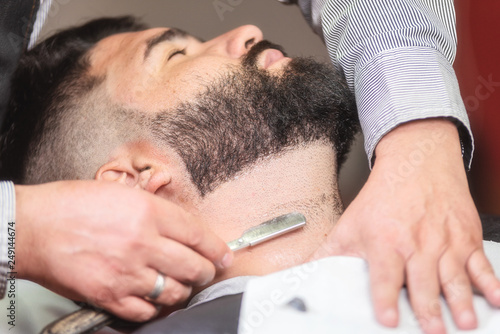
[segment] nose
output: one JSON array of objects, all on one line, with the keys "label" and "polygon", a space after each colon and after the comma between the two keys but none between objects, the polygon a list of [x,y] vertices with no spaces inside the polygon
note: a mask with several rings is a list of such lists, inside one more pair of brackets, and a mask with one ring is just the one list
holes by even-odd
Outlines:
[{"label": "nose", "polygon": [[246,54],[253,44],[263,40],[263,33],[258,27],[251,25],[245,25],[232,30],[209,41],[210,45],[216,47],[221,51],[232,58],[238,58]]}]

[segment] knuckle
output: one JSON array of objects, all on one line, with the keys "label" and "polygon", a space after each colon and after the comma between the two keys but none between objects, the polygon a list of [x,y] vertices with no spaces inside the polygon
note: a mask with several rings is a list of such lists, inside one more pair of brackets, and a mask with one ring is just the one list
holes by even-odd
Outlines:
[{"label": "knuckle", "polygon": [[144,241],[141,240],[143,236],[144,227],[138,219],[133,217],[128,217],[128,219],[123,222],[120,230],[117,230],[115,234],[114,246],[120,251],[124,252],[128,252],[132,250]]},{"label": "knuckle", "polygon": [[172,288],[168,290],[166,300],[168,305],[174,305],[183,301],[187,299],[189,296],[191,292],[191,287],[183,285],[179,283],[174,285],[173,286]]},{"label": "knuckle", "polygon": [[481,268],[481,270],[475,271],[470,273],[471,277],[472,280],[480,285],[484,285],[485,284],[491,280],[494,279],[495,275],[492,267],[490,266],[486,266]]},{"label": "knuckle", "polygon": [[204,233],[203,229],[195,225],[191,225],[189,229],[187,230],[186,241],[187,244],[192,247],[196,247],[201,244],[205,236]]},{"label": "knuckle", "polygon": [[425,301],[421,301],[421,304],[417,306],[416,310],[416,314],[417,314],[419,318],[426,319],[437,317],[441,316],[441,303],[439,298],[435,297]]},{"label": "knuckle", "polygon": [[133,212],[131,212],[132,216],[131,217],[135,223],[134,225],[139,226],[144,225],[145,222],[150,222],[152,217],[153,217],[155,212],[157,211],[157,207],[156,207],[154,202],[146,200],[142,197],[136,197],[133,204],[132,209],[133,207]]},{"label": "knuckle", "polygon": [[394,251],[398,254],[404,259],[407,260],[417,251],[418,247],[418,241],[415,237],[413,233],[407,233],[400,231],[395,236],[388,236],[388,240],[384,240],[383,246],[390,252]]},{"label": "knuckle", "polygon": [[470,233],[461,233],[454,235],[453,240],[454,245],[457,249],[465,251],[471,253],[475,250],[482,247],[482,237],[480,229],[479,231],[470,231]]},{"label": "knuckle", "polygon": [[119,275],[107,275],[103,281],[103,283],[95,287],[89,299],[92,304],[100,307],[104,307],[107,305],[114,304],[120,298],[127,295],[127,292],[129,284],[127,279]]},{"label": "knuckle", "polygon": [[103,287],[99,289],[92,295],[94,296],[89,297],[89,301],[94,305],[100,307],[104,307],[114,302],[114,295],[112,289],[109,287]]},{"label": "knuckle", "polygon": [[469,295],[468,292],[470,289],[470,284],[466,277],[460,276],[447,281],[442,284],[443,291],[446,297],[446,299],[450,304],[454,304],[461,300],[464,300]]},{"label": "knuckle", "polygon": [[413,239],[409,239],[404,242],[400,244],[399,245],[396,249],[396,252],[406,261],[408,261],[412,256],[415,252],[416,248],[416,245]]},{"label": "knuckle", "polygon": [[420,247],[422,252],[427,252],[435,254],[444,254],[445,250],[449,248],[449,235],[445,233],[438,233],[429,235],[427,234],[421,236]]},{"label": "knuckle", "polygon": [[211,270],[210,266],[204,265],[203,263],[199,263],[199,264],[194,266],[187,271],[186,275],[186,279],[190,282],[198,282],[205,281],[212,278],[215,271],[215,269]]}]

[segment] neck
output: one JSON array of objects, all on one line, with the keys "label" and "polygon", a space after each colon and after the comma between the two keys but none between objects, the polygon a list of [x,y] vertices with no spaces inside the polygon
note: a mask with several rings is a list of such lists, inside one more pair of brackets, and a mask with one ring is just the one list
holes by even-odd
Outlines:
[{"label": "neck", "polygon": [[320,142],[315,142],[262,160],[219,187],[203,199],[198,207],[201,219],[224,240],[228,241],[236,239],[247,229],[279,215],[295,211],[303,213],[307,220],[306,227],[259,245],[235,252],[235,259],[232,267],[218,274],[216,281],[243,275],[263,275],[299,264],[304,263],[315,250],[337,220],[342,210],[342,205],[337,188],[337,179],[335,171],[335,155],[330,146]]}]

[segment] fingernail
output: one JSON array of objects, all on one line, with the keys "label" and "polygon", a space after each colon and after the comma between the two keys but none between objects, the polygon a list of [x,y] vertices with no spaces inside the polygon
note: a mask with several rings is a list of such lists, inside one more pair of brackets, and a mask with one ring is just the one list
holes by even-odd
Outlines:
[{"label": "fingernail", "polygon": [[477,325],[477,321],[474,313],[469,310],[468,310],[461,312],[461,313],[459,317],[460,325],[461,329],[472,329],[476,327]]},{"label": "fingernail", "polygon": [[221,265],[222,269],[229,267],[232,264],[233,260],[233,256],[232,252],[230,252],[225,254],[221,262]]},{"label": "fingernail", "polygon": [[396,326],[398,321],[397,317],[398,317],[397,313],[395,309],[392,308],[387,310],[383,313],[382,318],[383,323],[387,326],[391,326],[392,327]]}]

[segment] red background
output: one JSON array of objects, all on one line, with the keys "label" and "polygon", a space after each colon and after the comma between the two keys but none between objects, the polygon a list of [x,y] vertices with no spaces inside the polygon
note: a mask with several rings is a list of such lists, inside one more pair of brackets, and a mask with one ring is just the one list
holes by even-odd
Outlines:
[{"label": "red background", "polygon": [[[460,85],[461,94],[466,106],[475,140],[475,150],[473,162],[469,177],[471,191],[479,211],[483,213],[500,214],[500,0],[456,0],[458,45],[457,57],[454,65]],[[485,85],[489,81],[494,84]]]}]

